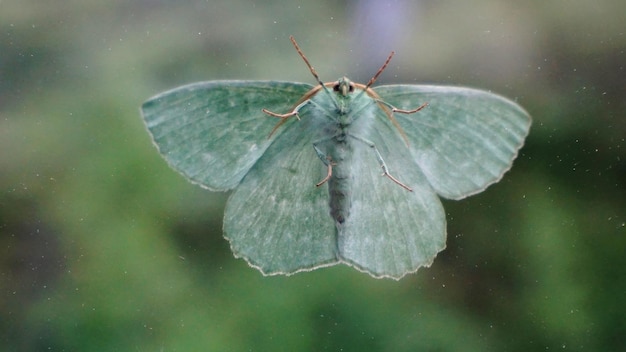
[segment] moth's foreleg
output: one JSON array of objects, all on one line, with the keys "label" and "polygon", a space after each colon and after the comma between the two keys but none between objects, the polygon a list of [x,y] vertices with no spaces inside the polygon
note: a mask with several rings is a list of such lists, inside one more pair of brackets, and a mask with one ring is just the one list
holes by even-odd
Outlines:
[{"label": "moth's foreleg", "polygon": [[409,146],[409,142],[407,137],[405,133],[395,118],[393,113],[411,114],[415,113],[419,111],[428,106],[428,103],[424,103],[415,109],[409,110],[400,109],[378,98],[375,99],[375,100],[399,132],[404,140],[407,146]]},{"label": "moth's foreleg", "polygon": [[263,108],[262,112],[271,116],[279,118],[284,120],[295,115],[297,119],[300,119],[299,114],[299,110],[303,107],[311,102],[311,101],[307,99],[293,108],[290,112],[282,114],[273,112],[267,109]]},{"label": "moth's foreleg", "polygon": [[410,110],[400,109],[380,99],[377,99],[377,103],[382,105],[385,106],[390,109],[392,113],[412,114],[417,112],[428,106],[428,102],[424,103],[416,108]]},{"label": "moth's foreleg", "polygon": [[291,117],[294,116],[299,120],[300,120],[299,114],[299,110],[303,108],[307,104],[311,103],[311,100],[307,99],[293,108],[290,112],[282,114],[273,112],[267,109],[263,108],[262,112],[270,116],[275,117],[281,119],[274,127],[270,133],[268,137],[269,139],[273,135],[276,130]]}]

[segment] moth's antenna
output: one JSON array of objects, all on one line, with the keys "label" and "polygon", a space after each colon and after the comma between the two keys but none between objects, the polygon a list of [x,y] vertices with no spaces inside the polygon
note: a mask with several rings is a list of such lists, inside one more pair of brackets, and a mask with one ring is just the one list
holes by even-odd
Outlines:
[{"label": "moth's antenna", "polygon": [[385,62],[379,69],[376,73],[369,81],[365,86],[365,90],[371,86],[377,79],[380,75],[386,68],[390,62],[395,53],[393,50],[388,57]]},{"label": "moth's antenna", "polygon": [[294,46],[298,53],[305,62],[310,71],[320,85],[321,87],[331,99],[336,107],[338,108],[337,102],[335,100],[332,93],[329,91],[325,84],[321,80],[315,69],[312,66],[309,61],[300,48],[297,43],[293,35],[290,35],[290,40]]},{"label": "moth's antenna", "polygon": [[319,77],[319,76],[316,71],[312,66],[307,58],[304,54],[293,36],[290,36],[290,40],[294,46],[298,53],[305,62],[313,76],[314,76],[318,83],[323,86],[324,84]]},{"label": "moth's antenna", "polygon": [[367,94],[371,95],[370,86],[374,84],[374,83],[386,68],[390,62],[395,53],[396,52],[392,51],[384,63],[378,70],[375,74],[368,82],[363,88],[362,90],[357,97],[359,97],[363,94],[367,92]]}]

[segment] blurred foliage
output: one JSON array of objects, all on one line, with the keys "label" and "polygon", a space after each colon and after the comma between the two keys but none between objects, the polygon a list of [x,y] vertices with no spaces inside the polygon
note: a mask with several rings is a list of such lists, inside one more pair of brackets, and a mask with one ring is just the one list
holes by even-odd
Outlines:
[{"label": "blurred foliage", "polygon": [[[526,2],[482,0],[464,3],[447,1],[295,1],[291,2],[211,1],[64,1],[47,4],[35,0],[0,1],[0,316],[0,342],[6,351],[212,350],[477,351],[579,350],[598,351],[626,350],[626,144],[625,2],[619,0]],[[535,118],[531,134],[511,172],[484,193],[459,202],[445,201],[448,218],[448,248],[427,268],[400,281],[380,280],[341,266],[285,277],[265,277],[232,256],[220,230],[226,195],[202,191],[168,168],[152,146],[139,116],[138,105],[154,93],[193,81],[227,78],[314,81],[286,39],[294,34],[325,81],[345,74],[357,81],[366,81],[393,48],[398,53],[380,82],[455,84],[490,89],[518,100]]]}]

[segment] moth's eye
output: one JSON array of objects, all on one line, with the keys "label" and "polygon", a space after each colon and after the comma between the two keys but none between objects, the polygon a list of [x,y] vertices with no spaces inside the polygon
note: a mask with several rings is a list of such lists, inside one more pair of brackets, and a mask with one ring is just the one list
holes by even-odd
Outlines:
[{"label": "moth's eye", "polygon": [[354,86],[351,82],[349,85],[349,91],[351,94],[354,90]]},{"label": "moth's eye", "polygon": [[339,90],[339,85],[340,87],[339,83],[336,83],[333,87],[333,91],[338,92]]}]

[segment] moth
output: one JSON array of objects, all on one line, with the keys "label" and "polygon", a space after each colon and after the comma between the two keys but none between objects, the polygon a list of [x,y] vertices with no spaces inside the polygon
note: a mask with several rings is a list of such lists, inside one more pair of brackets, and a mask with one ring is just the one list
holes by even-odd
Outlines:
[{"label": "moth", "polygon": [[189,84],[154,96],[142,105],[142,115],[154,143],[169,165],[192,182],[212,191],[233,191],[225,205],[224,234],[235,256],[242,258],[266,275],[289,274],[344,263],[378,278],[384,277],[398,279],[431,263],[446,244],[446,220],[440,197],[457,200],[478,193],[499,180],[512,165],[529,132],[531,121],[529,114],[515,102],[486,91],[462,87],[423,85],[373,85],[390,62],[393,52],[367,84],[354,83],[344,76],[333,82],[323,82],[292,36],[292,43],[316,80],[316,84],[270,81],[220,80]]}]

